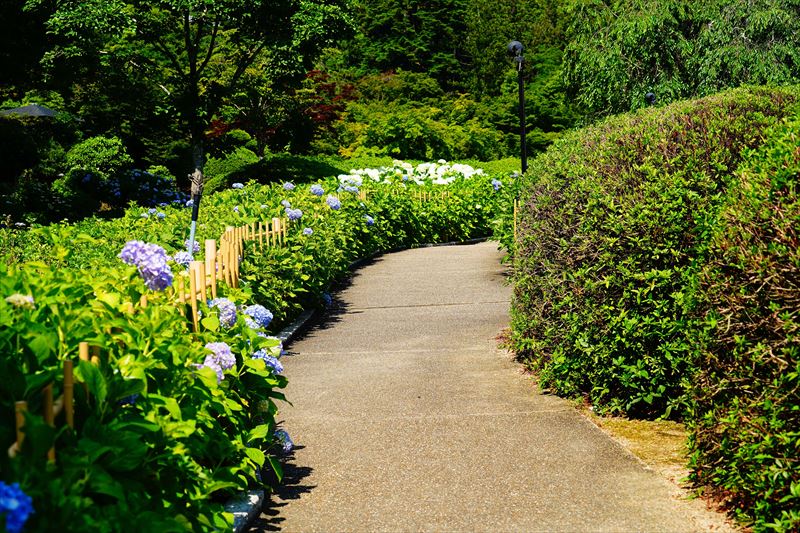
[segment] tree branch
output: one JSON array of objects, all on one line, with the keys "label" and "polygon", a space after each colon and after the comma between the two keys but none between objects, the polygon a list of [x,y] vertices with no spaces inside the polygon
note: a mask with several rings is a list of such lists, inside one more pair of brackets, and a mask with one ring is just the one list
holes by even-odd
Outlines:
[{"label": "tree branch", "polygon": [[207,53],[203,61],[198,69],[198,74],[204,70],[208,64],[212,56],[214,50],[216,37],[218,32],[219,24],[219,18],[217,17],[214,22],[213,28],[211,36],[211,41],[208,47]]}]

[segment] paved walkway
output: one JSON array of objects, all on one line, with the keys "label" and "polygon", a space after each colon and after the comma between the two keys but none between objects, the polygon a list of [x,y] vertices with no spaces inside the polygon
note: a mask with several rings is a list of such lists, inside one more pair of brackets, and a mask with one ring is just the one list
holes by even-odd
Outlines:
[{"label": "paved walkway", "polygon": [[498,349],[496,336],[508,323],[510,288],[504,284],[504,271],[495,243],[419,249],[387,255],[358,270],[347,288],[337,294],[333,311],[293,345],[283,360],[290,383],[286,394],[293,406],[283,406],[280,417],[298,447],[287,469],[287,481],[250,531],[276,530],[295,531],[692,531],[704,529],[704,510],[675,498],[672,486],[650,471],[562,399],[540,394],[508,354]]}]

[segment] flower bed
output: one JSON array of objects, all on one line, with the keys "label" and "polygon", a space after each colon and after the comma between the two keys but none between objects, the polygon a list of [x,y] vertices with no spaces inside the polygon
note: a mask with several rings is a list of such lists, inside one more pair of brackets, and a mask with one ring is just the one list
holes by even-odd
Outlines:
[{"label": "flower bed", "polygon": [[[165,205],[155,212],[132,206],[121,219],[0,232],[0,244],[8,263],[0,280],[0,349],[11,356],[0,361],[6,379],[0,385],[0,446],[15,447],[14,403],[27,401],[23,443],[13,458],[0,453],[0,478],[32,498],[32,511],[24,530],[104,531],[131,528],[160,531],[229,529],[231,516],[222,512],[222,503],[231,493],[260,485],[260,468],[267,465],[280,475],[279,456],[291,440],[274,423],[285,379],[282,375],[279,340],[268,336],[305,308],[320,304],[331,281],[344,273],[351,260],[379,251],[431,241],[464,239],[488,234],[498,196],[489,176],[473,173],[469,179],[431,164],[422,172],[399,165],[378,172],[367,170],[310,184],[244,185],[204,198],[199,227],[200,239],[217,239],[227,227],[268,221],[281,216],[292,219],[282,245],[261,247],[255,240],[244,244],[239,288],[219,285],[217,299],[199,306],[199,329],[195,331],[173,282],[185,278],[187,209]],[[64,410],[51,423],[46,419],[46,389],[56,398],[66,396],[64,361],[74,362],[74,422],[69,424]],[[77,357],[84,342],[95,347],[96,359]],[[0,510],[8,525],[20,517]]]}]

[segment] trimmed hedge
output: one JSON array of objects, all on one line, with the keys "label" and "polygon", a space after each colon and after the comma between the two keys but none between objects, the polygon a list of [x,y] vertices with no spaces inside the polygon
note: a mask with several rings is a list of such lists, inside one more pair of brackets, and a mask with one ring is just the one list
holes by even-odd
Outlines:
[{"label": "trimmed hedge", "polygon": [[694,386],[690,421],[693,476],[697,483],[718,485],[720,495],[744,518],[754,518],[759,529],[800,530],[800,197],[800,119],[776,127],[761,150],[748,155],[725,202],[711,244],[710,255],[701,278],[703,292],[710,307],[707,318],[711,341],[702,353]]},{"label": "trimmed hedge", "polygon": [[[522,205],[516,246],[511,341],[520,358],[537,371],[543,387],[562,395],[585,398],[599,412],[644,417],[688,417],[692,431],[694,480],[722,489],[742,516],[754,519],[757,528],[798,529],[800,432],[797,342],[798,284],[797,121],[773,130],[784,118],[797,115],[798,88],[743,88],[702,99],[617,117],[567,136],[534,161],[520,186]],[[500,240],[508,243],[511,224],[506,218],[497,225]],[[751,155],[769,137],[765,150]],[[745,171],[735,171],[746,157]]]}]

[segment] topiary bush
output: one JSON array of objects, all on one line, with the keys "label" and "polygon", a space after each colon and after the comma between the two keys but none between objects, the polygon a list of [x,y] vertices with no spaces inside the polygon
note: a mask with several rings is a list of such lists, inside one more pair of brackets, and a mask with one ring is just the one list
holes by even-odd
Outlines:
[{"label": "topiary bush", "polygon": [[650,417],[676,415],[688,409],[687,389],[696,369],[697,340],[702,329],[697,313],[702,309],[698,276],[708,252],[708,244],[723,196],[736,179],[732,172],[741,160],[743,149],[761,144],[765,129],[787,114],[798,94],[795,89],[739,89],[704,99],[612,118],[594,127],[569,135],[532,163],[523,186],[512,317],[513,344],[520,357],[539,372],[544,387],[568,396],[583,395],[600,411]]},{"label": "topiary bush", "polygon": [[696,483],[717,485],[719,495],[744,518],[755,521],[757,529],[800,530],[800,310],[800,119],[778,126],[761,149],[748,155],[739,173],[737,186],[730,188],[711,241],[708,259],[700,280],[710,308],[707,317],[709,341],[698,362],[699,372],[692,381],[691,440],[693,478]]}]

